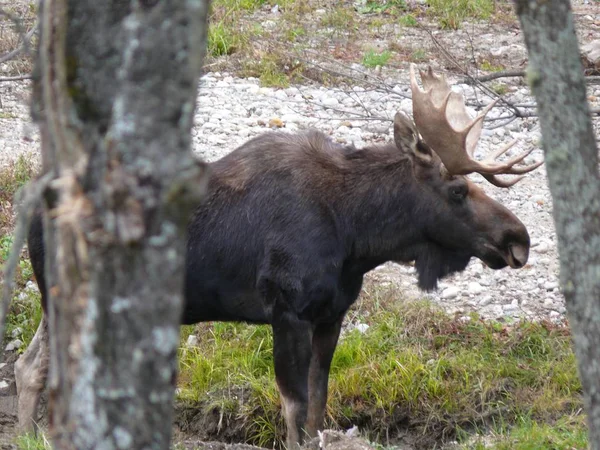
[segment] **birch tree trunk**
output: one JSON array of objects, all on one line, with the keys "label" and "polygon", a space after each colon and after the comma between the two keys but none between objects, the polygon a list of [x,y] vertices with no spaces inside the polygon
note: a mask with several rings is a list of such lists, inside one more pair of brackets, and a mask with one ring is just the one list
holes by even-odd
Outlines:
[{"label": "birch tree trunk", "polygon": [[50,367],[50,433],[56,449],[169,449],[180,317],[182,310],[186,224],[192,208],[199,203],[206,186],[206,166],[191,157],[190,136],[206,35],[207,0],[46,0],[41,4],[39,55],[35,70],[33,114],[41,129],[43,171],[53,173],[53,180],[44,195],[47,282],[49,287]]},{"label": "birch tree trunk", "polygon": [[582,67],[570,4],[568,0],[515,0],[516,6],[529,55],[528,79],[537,101],[550,190],[553,198],[553,207],[560,259],[561,285],[565,297],[584,394],[589,426],[589,444],[591,449],[600,449],[600,180],[598,169],[598,152],[589,113]]}]

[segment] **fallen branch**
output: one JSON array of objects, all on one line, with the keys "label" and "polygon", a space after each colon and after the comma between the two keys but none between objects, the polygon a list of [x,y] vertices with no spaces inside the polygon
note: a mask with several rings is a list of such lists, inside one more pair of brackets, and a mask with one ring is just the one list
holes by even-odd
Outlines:
[{"label": "fallen branch", "polygon": [[520,77],[525,77],[525,71],[521,70],[508,70],[504,71],[495,72],[490,74],[477,77],[466,77],[458,81],[458,83],[471,85],[472,84],[476,84],[476,82],[483,82],[490,81],[501,78]]},{"label": "fallen branch", "polygon": [[17,81],[23,80],[32,79],[32,75],[30,74],[25,74],[23,75],[14,76],[8,77],[0,77],[0,82],[4,82]]}]

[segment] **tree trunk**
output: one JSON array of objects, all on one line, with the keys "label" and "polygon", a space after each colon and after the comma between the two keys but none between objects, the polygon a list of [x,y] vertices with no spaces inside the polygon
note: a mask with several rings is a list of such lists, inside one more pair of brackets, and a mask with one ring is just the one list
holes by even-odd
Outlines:
[{"label": "tree trunk", "polygon": [[568,312],[588,416],[590,449],[600,449],[600,336],[600,177],[598,171],[598,154],[586,97],[585,85],[570,5],[566,0],[535,1],[531,0],[516,0],[516,7],[529,55],[528,80],[537,100],[550,190],[553,198],[553,207],[560,259],[561,283]]},{"label": "tree trunk", "polygon": [[192,158],[190,133],[194,114],[198,80],[205,47],[208,0],[159,1],[155,0],[45,0],[40,10],[41,31],[35,76],[33,114],[41,128],[43,171],[53,173],[53,180],[45,194],[46,277],[49,288],[50,365],[49,382],[51,408],[50,431],[56,449],[168,449],[170,440],[180,317],[182,312],[186,226],[192,209],[200,200],[206,187],[206,166]]}]

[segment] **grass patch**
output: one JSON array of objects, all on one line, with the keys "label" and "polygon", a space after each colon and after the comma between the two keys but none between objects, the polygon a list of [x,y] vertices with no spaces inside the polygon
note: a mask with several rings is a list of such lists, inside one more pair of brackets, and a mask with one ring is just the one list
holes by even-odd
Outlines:
[{"label": "grass patch", "polygon": [[[504,424],[503,432],[511,442],[519,439],[518,430],[527,417],[531,424],[564,423],[564,429],[577,435],[579,428],[570,426],[565,417],[579,417],[581,388],[567,328],[553,324],[523,322],[513,326],[480,320],[475,314],[467,321],[450,317],[427,303],[398,303],[398,292],[368,285],[360,303],[349,313],[349,320],[366,323],[371,326],[364,335],[355,330],[345,333],[339,344],[331,367],[329,400],[327,414],[328,426],[347,428],[357,424],[370,440],[388,445],[407,432],[419,437],[421,447],[430,448],[447,438],[457,437],[464,430],[494,429],[495,424]],[[199,401],[204,412],[211,411],[231,426],[238,420],[244,423],[242,436],[247,442],[270,446],[281,439],[284,431],[272,365],[272,339],[270,327],[216,323],[184,328],[183,339],[193,332],[199,336],[199,347],[181,349],[180,397],[190,405]],[[558,434],[560,429],[547,425]]]},{"label": "grass patch", "polygon": [[51,450],[52,446],[48,440],[47,440],[46,436],[41,433],[37,436],[30,434],[26,434],[18,436],[15,441],[16,446],[18,450]]},{"label": "grass patch", "polygon": [[371,49],[364,54],[362,62],[363,65],[368,68],[373,68],[379,66],[385,66],[389,61],[391,57],[391,52],[387,50],[382,52],[378,53]]},{"label": "grass patch", "polygon": [[264,0],[216,0],[211,3],[211,10],[209,18],[208,43],[208,54],[215,57],[229,55],[237,52],[244,48],[253,34],[252,30],[246,30],[242,24],[241,17],[252,13],[267,2]]},{"label": "grass patch", "polygon": [[286,64],[285,57],[274,53],[259,58],[255,61],[249,61],[244,64],[243,76],[248,77],[255,77],[259,79],[261,86],[266,87],[284,88],[289,86],[290,82],[290,77],[284,70]]},{"label": "grass patch", "polygon": [[491,85],[491,89],[497,94],[500,95],[505,95],[508,91],[508,86],[505,84],[501,82],[496,82]]},{"label": "grass patch", "polygon": [[220,22],[210,26],[208,33],[208,53],[214,57],[229,55],[234,53],[240,49],[244,44],[246,37],[241,33],[231,24],[224,22]]},{"label": "grass patch", "polygon": [[437,18],[441,27],[451,29],[458,29],[462,22],[469,18],[474,19],[488,19],[494,12],[494,0],[426,0],[429,7],[429,13]]},{"label": "grass patch", "polygon": [[351,9],[346,7],[340,6],[327,11],[322,17],[320,22],[321,26],[338,30],[351,31],[354,27],[355,23],[355,19],[354,14]]},{"label": "grass patch", "polygon": [[19,117],[16,114],[9,112],[0,111],[0,119],[14,119]]},{"label": "grass patch", "polygon": [[456,450],[482,450],[486,449],[503,450],[587,450],[587,427],[584,416],[566,416],[551,424],[541,423],[526,417],[519,418],[514,426],[508,428],[501,424],[492,432],[480,437],[470,438],[468,443],[462,445]]},{"label": "grass patch", "polygon": [[416,27],[418,24],[417,20],[415,16],[411,14],[404,14],[398,19],[398,23],[403,26],[408,27]]},{"label": "grass patch", "polygon": [[32,160],[30,156],[26,155],[20,155],[16,160],[0,170],[0,236],[7,234],[8,230],[12,229],[14,219],[12,205],[15,193],[20,188],[35,175],[37,168],[36,164]]},{"label": "grass patch", "polygon": [[399,10],[405,10],[407,7],[405,0],[367,0],[364,6],[360,6],[357,11],[362,14],[372,14],[393,13]]},{"label": "grass patch", "polygon": [[428,60],[427,56],[427,52],[423,49],[415,49],[410,55],[410,61],[414,62],[415,63],[423,62]]},{"label": "grass patch", "polygon": [[483,59],[480,63],[479,65],[480,69],[485,71],[492,72],[498,72],[504,70],[503,66],[499,64],[495,64],[487,59]]}]

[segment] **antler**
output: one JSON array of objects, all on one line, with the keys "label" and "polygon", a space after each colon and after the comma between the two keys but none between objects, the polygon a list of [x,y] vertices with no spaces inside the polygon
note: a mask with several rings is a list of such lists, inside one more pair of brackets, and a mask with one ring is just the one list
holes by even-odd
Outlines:
[{"label": "antler", "polygon": [[523,176],[507,181],[500,180],[494,175],[503,174],[519,175],[532,171],[541,165],[543,161],[525,167],[513,167],[533,151],[533,148],[516,156],[505,162],[501,163],[495,160],[516,144],[516,140],[507,145],[480,162],[472,158],[481,134],[484,117],[498,100],[491,103],[478,115],[473,120],[468,113],[462,95],[452,91],[446,80],[444,75],[436,75],[430,66],[427,73],[419,70],[424,90],[418,86],[414,70],[415,64],[410,64],[410,72],[414,120],[418,130],[427,144],[437,153],[449,173],[456,175],[464,175],[475,172],[479,173],[491,183],[499,187],[510,187],[520,180]]}]

